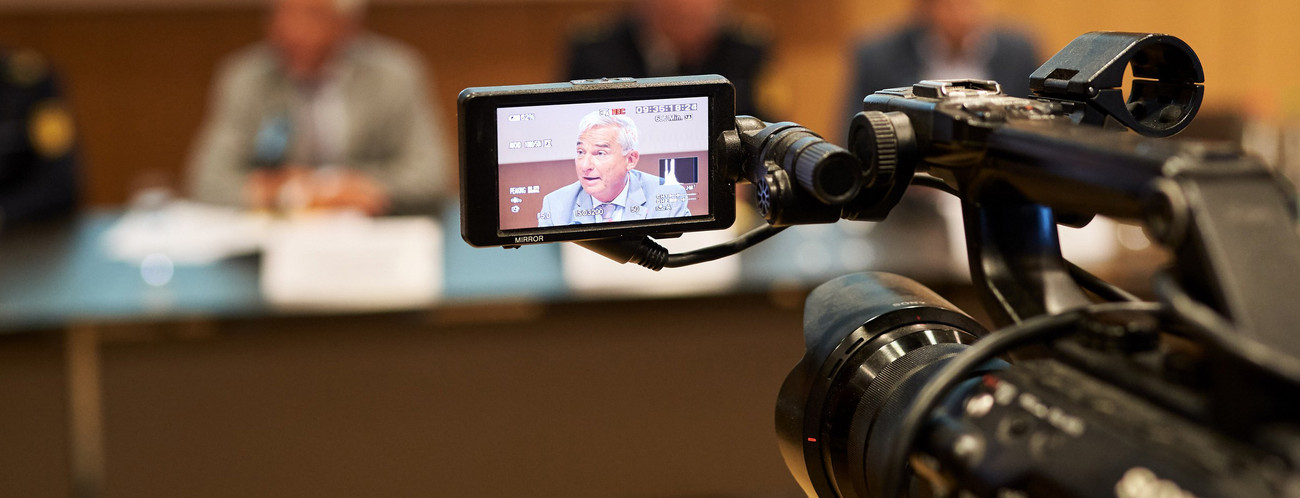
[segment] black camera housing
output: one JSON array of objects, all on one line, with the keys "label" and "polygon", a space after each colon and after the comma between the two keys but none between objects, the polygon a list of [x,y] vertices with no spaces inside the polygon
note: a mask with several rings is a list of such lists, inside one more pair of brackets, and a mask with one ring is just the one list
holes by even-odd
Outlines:
[{"label": "black camera housing", "polygon": [[[462,238],[471,245],[516,247],[525,244],[610,238],[624,236],[679,234],[685,232],[728,228],[735,219],[735,181],[740,172],[732,171],[727,160],[723,133],[735,127],[734,88],[728,80],[717,75],[661,78],[608,78],[564,83],[466,88],[458,97]],[[502,150],[502,128],[519,120],[545,121],[551,110],[589,108],[605,111],[619,111],[658,123],[685,118],[693,129],[700,129],[699,120],[707,120],[707,165],[698,165],[698,156],[689,163],[696,176],[690,176],[693,192],[691,200],[698,204],[702,193],[707,212],[678,217],[552,226],[519,226],[522,219],[530,215],[521,206],[536,203],[549,192],[534,186],[513,187],[502,182],[502,153],[521,154]],[[545,127],[550,135],[535,140],[507,142],[506,147],[516,149],[551,146],[564,147],[576,136],[576,128],[560,130],[546,123],[533,123],[534,128]],[[550,177],[557,177],[559,151],[549,153]],[[529,108],[510,115],[503,123],[498,109]],[[684,113],[672,107],[686,101],[700,105],[700,98],[708,99],[703,105],[687,106]],[[511,166],[527,166],[532,163],[515,161]],[[601,103],[624,107],[600,108]],[[574,171],[570,160],[570,182]],[[524,194],[514,195],[521,187]]]}]

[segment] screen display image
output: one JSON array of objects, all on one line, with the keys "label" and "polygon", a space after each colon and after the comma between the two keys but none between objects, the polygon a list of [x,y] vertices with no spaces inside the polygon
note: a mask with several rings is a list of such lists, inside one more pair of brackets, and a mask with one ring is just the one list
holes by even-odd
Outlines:
[{"label": "screen display image", "polygon": [[496,110],[500,217],[500,230],[512,230],[600,223],[620,223],[708,215],[709,143],[708,97],[678,98],[500,108]]}]

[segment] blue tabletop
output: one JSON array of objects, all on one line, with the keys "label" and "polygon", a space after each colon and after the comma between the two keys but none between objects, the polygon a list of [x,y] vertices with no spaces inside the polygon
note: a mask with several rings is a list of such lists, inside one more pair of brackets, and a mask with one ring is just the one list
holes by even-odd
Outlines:
[{"label": "blue tabletop", "polygon": [[[178,265],[165,285],[148,284],[148,268],[111,258],[105,249],[104,235],[123,214],[119,211],[90,211],[68,220],[20,228],[0,234],[0,331],[16,331],[55,327],[81,322],[143,321],[198,317],[255,317],[286,312],[269,305],[259,289],[259,258],[254,255],[230,258],[203,265]],[[795,227],[739,255],[741,278],[731,290],[760,290],[772,285],[812,285],[847,272],[882,268],[909,274],[948,274],[945,263],[948,252],[940,230],[900,223],[892,229],[884,225],[842,222],[829,225]],[[559,244],[526,246],[518,249],[473,248],[459,238],[459,213],[451,208],[438,218],[445,229],[442,303],[456,303],[513,300],[560,301],[585,297],[571,291],[565,281]]]}]

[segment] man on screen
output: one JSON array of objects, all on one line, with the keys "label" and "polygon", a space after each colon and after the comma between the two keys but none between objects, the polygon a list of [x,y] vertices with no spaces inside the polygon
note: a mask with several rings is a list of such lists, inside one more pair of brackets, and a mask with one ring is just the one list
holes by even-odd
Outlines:
[{"label": "man on screen", "polygon": [[690,216],[685,189],[677,184],[665,184],[660,177],[635,170],[640,157],[637,149],[639,134],[636,124],[628,117],[620,115],[603,115],[598,111],[593,111],[580,119],[575,162],[577,181],[546,194],[538,219],[538,227],[623,221]]}]

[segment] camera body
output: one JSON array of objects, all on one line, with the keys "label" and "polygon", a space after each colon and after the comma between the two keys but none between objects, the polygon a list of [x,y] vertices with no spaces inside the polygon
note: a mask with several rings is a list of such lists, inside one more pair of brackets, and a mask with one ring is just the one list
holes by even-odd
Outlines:
[{"label": "camera body", "polygon": [[[462,237],[473,246],[503,246],[594,239],[625,235],[666,234],[727,228],[735,221],[735,172],[728,169],[721,143],[725,131],[734,129],[734,88],[724,77],[707,75],[669,78],[579,80],[567,83],[467,88],[458,98]],[[617,128],[622,143],[602,143],[603,149],[582,151],[585,159],[579,161],[574,147],[585,130]],[[625,194],[617,199],[598,199],[606,183],[623,182]],[[618,154],[617,165],[588,166],[583,162],[612,152]],[[609,220],[601,203],[606,200],[618,206],[618,213]],[[596,124],[580,131],[580,123]]]},{"label": "camera body", "polygon": [[[851,124],[847,151],[792,122],[770,123],[734,114],[730,84],[716,76],[637,80],[627,79],[468,89],[460,95],[462,235],[472,245],[505,246],[571,240],[616,260],[658,268],[689,265],[735,253],[789,225],[884,219],[912,184],[937,188],[960,198],[973,283],[997,329],[989,331],[917,282],[893,274],[863,273],[832,280],[812,292],[805,307],[805,356],[786,379],[777,402],[776,425],[780,449],[794,477],[810,496],[871,497],[911,494],[1005,496],[1183,496],[1300,495],[1300,344],[1294,340],[1300,277],[1282,270],[1300,268],[1296,190],[1262,163],[1235,148],[1157,140],[1185,128],[1202,103],[1204,74],[1187,44],[1169,35],[1098,32],[1080,36],[1029,77],[1037,99],[1009,98],[995,82],[972,80],[928,81],[867,96]],[[708,200],[685,215],[587,222],[577,219],[581,205],[552,209],[554,192],[589,192],[597,181],[581,167],[590,140],[579,116],[629,114],[682,129],[684,137],[648,175],[664,179],[673,160],[692,152],[699,174],[660,183],[676,189],[689,182]],[[1139,223],[1174,256],[1173,270],[1155,273],[1156,302],[1145,302],[1062,259],[1057,224],[1080,226],[1096,214]],[[729,226],[734,216],[734,183],[753,182],[758,210],[768,224],[729,243],[673,256],[647,238]],[[577,153],[548,155],[551,165],[526,154],[577,136]],[[554,168],[557,180],[544,186],[527,175]],[[551,136],[536,140],[525,125],[537,121]],[[1134,77],[1127,99],[1122,88],[1126,67]],[[678,208],[666,197],[660,210],[676,214]]]}]

